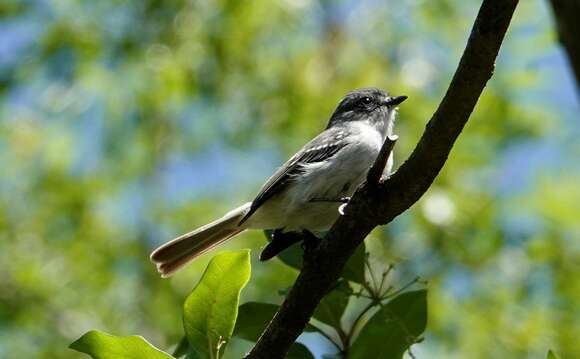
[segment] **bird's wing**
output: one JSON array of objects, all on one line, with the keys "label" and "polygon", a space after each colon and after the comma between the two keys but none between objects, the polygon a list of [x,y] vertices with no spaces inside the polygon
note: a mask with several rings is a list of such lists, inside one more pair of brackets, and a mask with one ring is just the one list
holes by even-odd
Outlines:
[{"label": "bird's wing", "polygon": [[348,144],[344,139],[344,132],[332,128],[325,131],[308,143],[275,172],[266,182],[262,187],[252,203],[249,211],[240,222],[240,225],[246,221],[258,208],[274,195],[281,192],[290,183],[295,180],[296,176],[303,170],[302,165],[312,163],[320,162],[332,157]]}]

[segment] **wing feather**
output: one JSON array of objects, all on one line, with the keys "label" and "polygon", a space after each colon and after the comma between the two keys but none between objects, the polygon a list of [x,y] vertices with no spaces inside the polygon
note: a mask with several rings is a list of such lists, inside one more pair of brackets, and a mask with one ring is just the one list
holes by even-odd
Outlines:
[{"label": "wing feather", "polygon": [[332,157],[348,144],[344,139],[344,132],[330,129],[322,133],[307,144],[297,153],[292,157],[271,176],[262,187],[252,203],[249,211],[240,222],[240,225],[246,221],[258,208],[274,195],[281,192],[287,185],[291,183],[302,170],[302,165],[312,163],[320,162]]}]

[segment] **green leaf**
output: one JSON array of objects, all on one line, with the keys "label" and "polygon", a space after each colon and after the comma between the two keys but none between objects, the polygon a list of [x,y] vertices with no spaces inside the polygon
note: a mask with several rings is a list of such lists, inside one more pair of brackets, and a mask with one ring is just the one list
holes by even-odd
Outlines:
[{"label": "green leaf", "polygon": [[191,346],[201,358],[218,358],[222,356],[226,345],[231,338],[238,313],[238,307],[240,292],[249,280],[251,270],[249,250],[243,250],[234,252],[224,252],[217,255],[210,261],[200,281],[187,298],[184,304],[184,326],[186,335]]},{"label": "green leaf", "polygon": [[357,248],[353,254],[347,262],[343,271],[342,277],[348,280],[361,284],[365,284],[365,271],[366,251],[366,247],[363,241]]},{"label": "green leaf", "polygon": [[382,307],[369,321],[363,328],[349,351],[349,359],[383,358],[388,359],[400,359],[410,346],[415,343],[426,327],[427,319],[427,290],[418,290],[401,294]]},{"label": "green leaf", "polygon": [[[302,270],[303,258],[303,251],[300,245],[296,243],[278,254],[276,257],[280,259],[285,264],[298,270]],[[273,230],[263,230],[264,234],[269,243],[271,241]]]},{"label": "green leaf", "polygon": [[352,291],[347,281],[341,280],[333,290],[324,297],[317,307],[313,315],[313,317],[337,329],[340,329],[342,316],[348,303],[349,297]]},{"label": "green leaf", "polygon": [[298,243],[291,246],[280,253],[277,256],[282,262],[298,270],[301,270],[303,265],[303,250],[299,243]]},{"label": "green leaf", "polygon": [[[263,331],[275,314],[279,308],[279,306],[272,304],[256,302],[247,302],[239,307],[238,317],[234,331],[234,335],[238,337],[249,341],[256,342]],[[311,332],[317,329],[308,324],[304,331]]]},{"label": "green leaf", "polygon": [[[279,306],[273,304],[254,302],[249,302],[239,306],[238,318],[234,332],[235,336],[252,342],[256,342],[266,326],[270,321],[278,310]],[[310,351],[303,345],[299,343],[294,343],[291,347],[286,359],[307,359],[314,358]],[[309,324],[304,331],[315,331],[316,329]]]},{"label": "green leaf", "polygon": [[277,305],[257,302],[248,302],[239,307],[238,317],[234,331],[234,335],[238,337],[249,341],[256,342],[260,335],[279,308]]},{"label": "green leaf", "polygon": [[289,352],[285,358],[288,359],[314,359],[314,358],[313,354],[309,351],[307,347],[300,343],[294,343],[290,348]]},{"label": "green leaf", "polygon": [[89,355],[95,359],[164,359],[173,358],[172,356],[156,348],[144,339],[143,337],[134,335],[130,336],[115,336],[99,331],[93,330],[88,332],[71,344],[69,348]]},{"label": "green leaf", "polygon": [[549,350],[547,354],[546,359],[559,359],[559,357],[551,350]]}]

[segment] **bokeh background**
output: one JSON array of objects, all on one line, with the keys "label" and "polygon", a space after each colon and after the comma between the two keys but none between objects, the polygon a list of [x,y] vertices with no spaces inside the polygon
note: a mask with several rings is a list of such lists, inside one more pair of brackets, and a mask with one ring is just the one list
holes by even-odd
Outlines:
[{"label": "bokeh background", "polygon": [[[67,345],[91,328],[121,335],[141,334],[160,348],[169,349],[181,338],[181,305],[215,250],[169,280],[160,279],[147,258],[151,249],[174,236],[209,221],[234,206],[252,198],[267,175],[324,126],[340,97],[352,88],[374,85],[411,98],[402,105],[396,131],[401,136],[396,149],[398,164],[409,154],[446,88],[460,56],[480,2],[473,0],[328,1],[324,0],[241,1],[3,0],[0,4],[0,358],[79,358]],[[543,358],[550,347],[564,358],[580,358],[580,118],[579,96],[563,50],[558,46],[550,10],[544,0],[521,1],[498,60],[495,73],[437,182],[412,209],[366,239],[374,259],[397,264],[398,279],[418,275],[429,281],[429,322],[424,342],[413,347],[416,358]],[[251,232],[228,244],[225,248],[252,248],[253,276],[241,299],[281,303],[280,289],[289,287],[298,273],[277,260],[260,264],[256,257],[265,241],[261,232]],[[330,348],[320,337],[301,337],[319,356]],[[228,358],[238,358],[249,344],[235,341],[228,349]]]}]

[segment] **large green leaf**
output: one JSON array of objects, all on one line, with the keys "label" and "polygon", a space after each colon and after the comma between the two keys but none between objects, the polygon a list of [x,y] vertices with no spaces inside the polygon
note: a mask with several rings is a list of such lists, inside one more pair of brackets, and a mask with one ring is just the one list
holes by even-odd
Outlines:
[{"label": "large green leaf", "polygon": [[341,325],[341,318],[348,303],[349,297],[352,291],[347,281],[341,280],[333,290],[324,297],[315,310],[313,317],[337,329],[339,329]]},{"label": "large green leaf", "polygon": [[559,359],[557,355],[551,350],[549,350],[547,354],[546,359]]},{"label": "large green leaf", "polygon": [[290,348],[290,349],[288,353],[285,358],[288,359],[314,359],[314,355],[310,352],[306,346],[300,343],[294,343]]},{"label": "large green leaf", "polygon": [[[234,332],[234,335],[238,337],[249,341],[256,342],[266,326],[270,321],[278,310],[279,306],[272,304],[256,302],[249,302],[240,306],[237,320]],[[311,332],[317,330],[312,326],[308,324],[304,331]]]},{"label": "large green leaf", "polygon": [[143,337],[134,335],[132,336],[115,336],[100,331],[92,330],[85,334],[69,346],[72,349],[89,355],[95,359],[164,359],[173,358],[172,356],[156,348],[145,340]]},{"label": "large green leaf", "polygon": [[427,318],[427,290],[419,290],[404,293],[396,297],[380,309],[369,321],[364,327],[349,351],[349,359],[365,359],[369,358],[400,359],[408,348],[416,341],[426,328]]},{"label": "large green leaf", "polygon": [[266,326],[273,317],[279,307],[279,306],[273,304],[254,302],[248,302],[239,307],[238,317],[234,331],[234,335],[238,337],[255,343]]},{"label": "large green leaf", "polygon": [[200,358],[218,358],[222,356],[225,346],[231,337],[238,313],[238,307],[240,292],[249,280],[251,268],[249,250],[244,250],[233,252],[224,252],[215,256],[208,265],[200,281],[187,298],[184,304],[184,327],[188,341]]}]

